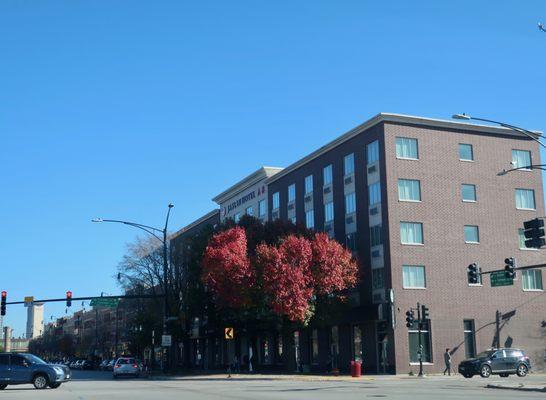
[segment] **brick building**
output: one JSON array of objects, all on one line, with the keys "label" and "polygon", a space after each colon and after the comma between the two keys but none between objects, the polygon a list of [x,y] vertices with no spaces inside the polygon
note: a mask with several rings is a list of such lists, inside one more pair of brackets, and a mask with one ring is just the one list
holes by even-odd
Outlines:
[{"label": "brick building", "polygon": [[[233,186],[214,199],[225,212],[199,219],[192,227],[241,215],[249,210],[263,220],[281,218],[327,233],[353,251],[361,266],[363,281],[349,295],[352,308],[341,315],[335,315],[331,326],[312,326],[290,334],[269,332],[247,343],[243,337],[236,342],[238,356],[243,356],[252,346],[259,367],[323,371],[335,366],[346,371],[351,360],[361,359],[365,373],[405,373],[417,370],[418,358],[417,330],[406,327],[405,313],[419,302],[429,307],[430,315],[423,333],[425,372],[442,372],[444,348],[452,349],[454,364],[496,344],[525,348],[536,370],[543,369],[546,346],[546,301],[541,270],[519,271],[512,286],[492,288],[487,275],[480,284],[468,284],[467,266],[476,261],[483,271],[504,268],[504,258],[515,257],[519,266],[539,264],[544,260],[543,251],[526,249],[522,237],[523,221],[544,215],[542,176],[537,170],[523,169],[499,175],[501,171],[532,164],[541,164],[538,144],[522,134],[503,128],[410,116],[381,113],[284,169],[261,169]],[[196,330],[194,356],[199,353],[215,367],[214,354],[227,354],[220,332],[208,332],[204,337]],[[249,197],[247,192],[258,189],[267,200],[265,206],[257,195]],[[497,339],[496,313],[501,314]]]}]

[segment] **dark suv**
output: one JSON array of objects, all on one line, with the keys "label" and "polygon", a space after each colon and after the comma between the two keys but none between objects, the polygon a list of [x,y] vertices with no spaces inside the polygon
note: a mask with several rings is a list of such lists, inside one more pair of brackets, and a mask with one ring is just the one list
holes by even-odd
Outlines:
[{"label": "dark suv", "polygon": [[504,348],[502,349],[493,349],[485,351],[479,354],[474,358],[462,361],[459,365],[458,370],[464,377],[469,378],[478,374],[485,378],[487,378],[493,374],[503,377],[507,377],[511,374],[516,374],[520,377],[526,376],[531,367],[530,360],[521,349]]},{"label": "dark suv", "polygon": [[51,388],[58,388],[63,382],[67,382],[70,379],[71,373],[69,368],[63,365],[56,365],[48,364],[38,357],[31,354],[17,353],[0,353],[0,389],[4,389],[9,385],[32,383],[36,389],[43,389],[48,386]]}]

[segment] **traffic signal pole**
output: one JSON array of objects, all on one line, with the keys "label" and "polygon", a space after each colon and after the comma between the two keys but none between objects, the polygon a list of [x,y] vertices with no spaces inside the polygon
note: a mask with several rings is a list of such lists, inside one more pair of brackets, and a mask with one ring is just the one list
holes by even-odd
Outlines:
[{"label": "traffic signal pole", "polygon": [[422,334],[421,330],[422,326],[421,315],[421,309],[419,301],[417,304],[418,322],[418,342],[419,348],[418,352],[419,366],[419,371],[418,375],[419,377],[423,377],[424,376],[423,372],[422,351],[423,348],[422,343]]}]

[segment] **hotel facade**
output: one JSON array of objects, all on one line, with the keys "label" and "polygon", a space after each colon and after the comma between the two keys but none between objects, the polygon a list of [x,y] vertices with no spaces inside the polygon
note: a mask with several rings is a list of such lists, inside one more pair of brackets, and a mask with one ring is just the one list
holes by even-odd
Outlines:
[{"label": "hotel facade", "polygon": [[224,343],[220,332],[210,332],[200,337],[203,357],[210,368],[235,355],[242,358],[252,349],[257,367],[323,372],[334,367],[347,371],[351,360],[361,360],[366,373],[407,373],[418,369],[418,333],[415,327],[406,327],[405,313],[419,303],[427,305],[430,314],[422,333],[424,372],[440,372],[444,369],[443,352],[450,347],[454,364],[498,343],[502,346],[522,348],[527,352],[535,369],[543,370],[546,353],[546,297],[543,290],[543,270],[518,271],[512,286],[491,287],[487,274],[476,284],[468,284],[467,265],[477,262],[482,271],[504,269],[504,258],[514,257],[519,266],[541,264],[545,258],[542,251],[525,248],[522,229],[524,221],[544,216],[542,177],[540,171],[524,168],[504,174],[500,171],[541,163],[538,144],[524,135],[508,129],[403,115],[382,113],[285,168],[262,168],[214,198],[219,206],[215,221],[251,214],[263,220],[284,219],[320,231],[326,232],[353,252],[361,267],[362,281],[349,295],[351,310],[331,317],[335,322],[328,326],[310,326],[297,332],[266,332],[258,338],[239,338],[234,346]]}]

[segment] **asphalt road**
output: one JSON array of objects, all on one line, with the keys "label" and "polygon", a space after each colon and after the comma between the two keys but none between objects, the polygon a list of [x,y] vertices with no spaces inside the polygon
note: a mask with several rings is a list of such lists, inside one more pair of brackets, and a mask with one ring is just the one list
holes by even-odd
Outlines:
[{"label": "asphalt road", "polygon": [[382,376],[351,380],[347,379],[320,381],[307,378],[295,378],[278,380],[262,376],[227,379],[221,376],[199,377],[188,377],[164,380],[132,379],[128,378],[113,380],[110,373],[74,371],[74,380],[56,389],[36,390],[30,385],[10,386],[0,393],[0,399],[19,400],[53,399],[58,400],[102,400],[106,399],[155,400],[171,399],[184,400],[253,399],[281,400],[288,399],[341,399],[345,400],[382,398],[387,399],[477,399],[546,399],[544,392],[527,392],[486,388],[487,384],[505,384],[546,385],[546,375],[529,376],[523,379],[515,377],[482,379],[478,377],[467,379],[457,376],[451,377],[435,376],[422,379],[417,378]]}]

